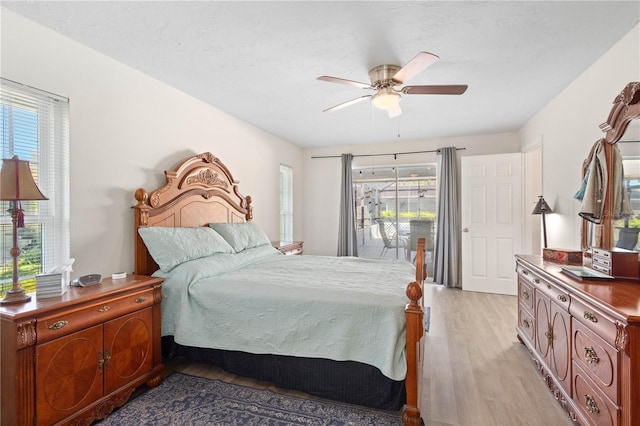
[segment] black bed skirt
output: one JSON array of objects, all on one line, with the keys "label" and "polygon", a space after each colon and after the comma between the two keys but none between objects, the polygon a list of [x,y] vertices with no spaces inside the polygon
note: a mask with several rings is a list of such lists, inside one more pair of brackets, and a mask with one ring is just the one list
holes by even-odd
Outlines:
[{"label": "black bed skirt", "polygon": [[270,382],[281,388],[299,390],[319,397],[386,410],[399,411],[406,401],[405,381],[394,381],[385,376],[376,367],[352,361],[335,361],[326,359],[306,358],[265,354],[254,354],[238,351],[228,351],[203,348],[187,347],[175,343],[172,336],[164,336],[162,340],[162,354],[167,359],[182,357],[198,362],[213,364],[235,374]]}]

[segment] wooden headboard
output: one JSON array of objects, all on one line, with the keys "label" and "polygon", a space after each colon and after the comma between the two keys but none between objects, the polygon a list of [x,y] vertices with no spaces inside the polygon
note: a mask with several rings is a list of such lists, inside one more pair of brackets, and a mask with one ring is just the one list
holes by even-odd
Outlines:
[{"label": "wooden headboard", "polygon": [[136,189],[135,196],[137,203],[133,208],[135,215],[134,237],[135,245],[135,274],[150,275],[159,268],[150,255],[142,239],[138,233],[138,228],[158,226],[171,227],[193,227],[206,226],[210,223],[225,223],[251,221],[252,217],[251,197],[241,195],[238,191],[238,182],[234,180],[227,167],[216,157],[208,152],[185,159],[173,171],[165,171],[166,183],[149,194],[142,188]]}]

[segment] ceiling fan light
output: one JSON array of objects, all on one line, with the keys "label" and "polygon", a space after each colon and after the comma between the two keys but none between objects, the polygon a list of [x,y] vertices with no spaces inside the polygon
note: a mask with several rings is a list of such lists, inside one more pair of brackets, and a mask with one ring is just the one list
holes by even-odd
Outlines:
[{"label": "ceiling fan light", "polygon": [[394,109],[398,107],[400,99],[400,95],[389,88],[387,88],[378,92],[373,98],[372,102],[375,107],[379,109],[385,110]]}]

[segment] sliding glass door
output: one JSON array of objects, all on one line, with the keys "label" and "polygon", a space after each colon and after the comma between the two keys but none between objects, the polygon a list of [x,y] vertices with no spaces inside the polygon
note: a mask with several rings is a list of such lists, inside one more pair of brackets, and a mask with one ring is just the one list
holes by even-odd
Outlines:
[{"label": "sliding glass door", "polygon": [[427,247],[432,246],[435,233],[436,191],[436,164],[423,164],[413,166],[381,167],[354,169],[353,173],[355,205],[358,234],[358,249],[359,257],[370,258],[390,258],[414,260],[417,240],[420,236],[427,238]]}]

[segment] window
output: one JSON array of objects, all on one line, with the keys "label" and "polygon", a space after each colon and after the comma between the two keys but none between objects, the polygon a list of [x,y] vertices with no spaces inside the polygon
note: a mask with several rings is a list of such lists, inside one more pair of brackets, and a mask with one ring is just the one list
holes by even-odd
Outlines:
[{"label": "window", "polygon": [[[358,238],[358,256],[366,258],[414,258],[418,239],[423,236],[426,240],[426,252],[432,252],[435,232],[436,204],[436,163],[390,167],[377,167],[373,169],[365,168],[353,170],[353,180]],[[431,255],[428,254],[427,262],[430,268]]]},{"label": "window", "polygon": [[293,241],[293,172],[291,166],[280,165],[280,241]]},{"label": "window", "polygon": [[[35,290],[35,275],[61,265],[69,259],[70,251],[69,208],[69,106],[68,99],[6,80],[0,79],[0,152],[3,158],[10,158],[16,155],[22,160],[27,160],[39,189],[50,200],[21,202],[25,217],[25,227],[18,230],[18,245],[21,250],[19,261],[19,281],[27,293]],[[13,245],[11,217],[7,212],[9,201],[0,201],[0,238],[1,242],[0,265],[0,297],[11,287],[13,266],[10,251]]]}]

